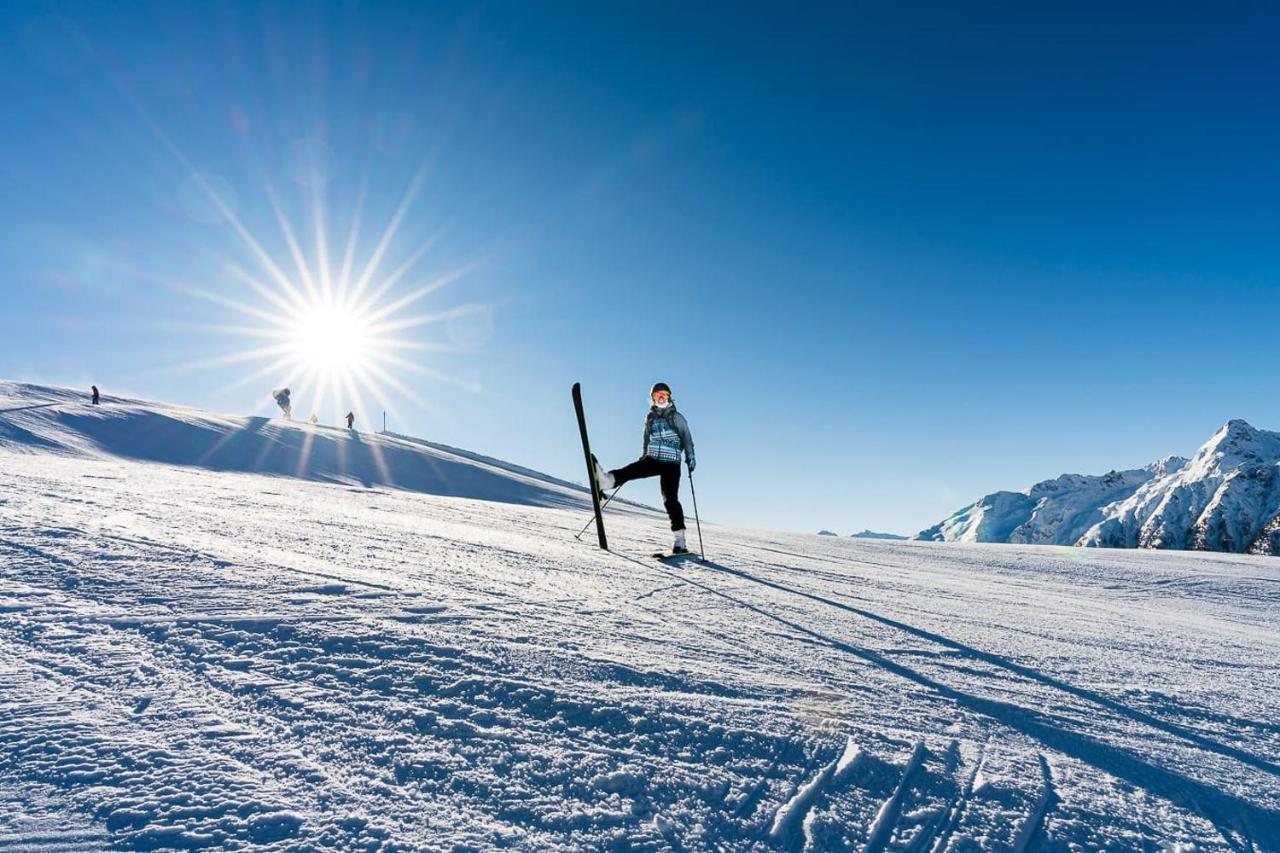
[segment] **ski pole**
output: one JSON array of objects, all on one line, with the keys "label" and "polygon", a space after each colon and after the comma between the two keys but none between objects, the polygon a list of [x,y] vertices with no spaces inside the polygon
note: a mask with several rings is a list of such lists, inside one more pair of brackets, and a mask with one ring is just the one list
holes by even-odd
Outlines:
[{"label": "ski pole", "polygon": [[[605,499],[600,508],[602,512],[622,488],[621,484]],[[580,540],[587,530],[595,520],[593,512],[592,519],[588,520],[587,524],[582,529],[574,538]]]},{"label": "ski pole", "polygon": [[706,562],[705,552],[700,525],[700,520],[697,507],[696,492],[694,485],[693,471],[689,468],[689,480],[695,515],[695,522],[697,526],[701,558],[704,563]]}]

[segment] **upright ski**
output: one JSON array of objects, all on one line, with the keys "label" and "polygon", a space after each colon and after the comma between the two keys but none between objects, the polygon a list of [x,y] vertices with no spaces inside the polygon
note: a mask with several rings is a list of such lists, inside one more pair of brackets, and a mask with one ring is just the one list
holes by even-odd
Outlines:
[{"label": "upright ski", "polygon": [[593,455],[590,449],[582,400],[580,383],[575,383],[572,387],[572,395],[580,431],[591,494],[600,547],[608,551],[607,540],[602,516],[599,484],[596,475],[596,468]]}]

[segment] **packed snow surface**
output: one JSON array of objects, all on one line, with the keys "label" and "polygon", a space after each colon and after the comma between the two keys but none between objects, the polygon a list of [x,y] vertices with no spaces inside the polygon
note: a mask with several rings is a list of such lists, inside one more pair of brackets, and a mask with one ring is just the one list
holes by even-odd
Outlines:
[{"label": "packed snow surface", "polygon": [[93,408],[59,389],[0,385],[0,849],[521,849],[995,851],[1056,850],[1280,850],[1280,564],[1262,556],[875,541],[735,529],[703,522],[709,562],[662,563],[646,556],[668,538],[662,515],[632,507],[608,516],[612,554],[573,538],[586,520],[582,490],[515,466],[425,443],[129,401]]},{"label": "packed snow surface", "polygon": [[1076,545],[1099,547],[1198,550],[1280,555],[1280,433],[1258,430],[1242,420],[1231,420],[1220,429],[1189,460],[1173,455],[1140,469],[1113,472],[1100,476],[1067,474],[1017,492],[1001,491],[986,496],[914,537],[930,541]]}]

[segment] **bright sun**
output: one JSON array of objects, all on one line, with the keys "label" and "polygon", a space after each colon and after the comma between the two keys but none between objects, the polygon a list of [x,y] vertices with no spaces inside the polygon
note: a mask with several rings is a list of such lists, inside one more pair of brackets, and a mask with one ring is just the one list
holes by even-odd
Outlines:
[{"label": "bright sun", "polygon": [[298,317],[291,341],[297,363],[316,372],[342,371],[363,371],[368,354],[370,321],[358,311],[320,305],[310,307]]},{"label": "bright sun", "polygon": [[[394,400],[407,399],[422,406],[427,403],[394,374],[414,373],[432,380],[468,387],[455,377],[424,364],[426,353],[453,351],[451,344],[418,340],[417,334],[429,327],[487,310],[483,306],[469,305],[418,313],[410,312],[439,289],[467,274],[473,263],[414,280],[415,267],[435,242],[435,234],[406,254],[393,248],[394,238],[421,183],[421,173],[411,183],[389,223],[369,249],[358,240],[364,194],[355,209],[340,259],[332,256],[323,199],[314,196],[311,213],[313,241],[305,248],[274,195],[270,197],[288,255],[274,258],[206,181],[196,183],[239,237],[253,262],[248,267],[231,257],[222,258],[227,285],[247,287],[258,299],[249,302],[200,288],[182,287],[186,292],[232,310],[251,320],[252,324],[210,327],[226,333],[255,339],[262,344],[188,366],[224,366],[230,364],[258,362],[262,365],[225,387],[226,391],[261,382],[264,388],[290,389],[294,408],[330,419],[344,411],[376,407],[394,410]],[[383,263],[399,254],[399,264],[388,270]]]}]

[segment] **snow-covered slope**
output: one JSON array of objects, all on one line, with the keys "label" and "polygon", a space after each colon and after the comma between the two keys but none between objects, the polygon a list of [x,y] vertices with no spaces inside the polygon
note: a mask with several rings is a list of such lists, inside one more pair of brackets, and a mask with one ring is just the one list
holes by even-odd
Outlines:
[{"label": "snow-covered slope", "polygon": [[1278,554],[1280,545],[1280,433],[1257,430],[1240,419],[1225,423],[1190,460],[1172,456],[1140,469],[1095,476],[1067,475],[1040,483],[1021,492],[997,492],[967,506],[935,526],[921,532],[916,538],[937,541],[992,542],[1221,551]]},{"label": "snow-covered slope", "polygon": [[224,471],[264,474],[368,487],[386,486],[427,493],[542,506],[582,506],[586,493],[580,487],[525,468],[450,447],[401,436],[376,434],[261,417],[218,415],[186,407],[107,397],[103,406],[89,406],[83,391],[0,381],[0,448],[16,452],[56,452],[94,458],[115,457]]},{"label": "snow-covered slope", "polygon": [[[586,518],[573,490],[538,475],[388,438],[388,471],[355,451],[369,436],[315,435],[334,445],[323,467],[294,468],[307,429],[133,402],[98,411],[65,397],[60,412],[14,411],[57,392],[9,386],[0,452],[0,849],[490,849],[1003,851],[1175,849],[1280,850],[1280,567],[1262,557],[851,540],[703,525],[710,562],[666,565],[645,556],[667,536],[662,515],[637,508],[608,516],[612,554],[573,539]],[[126,429],[129,423],[175,441],[189,430],[253,452],[159,449]]]}]

